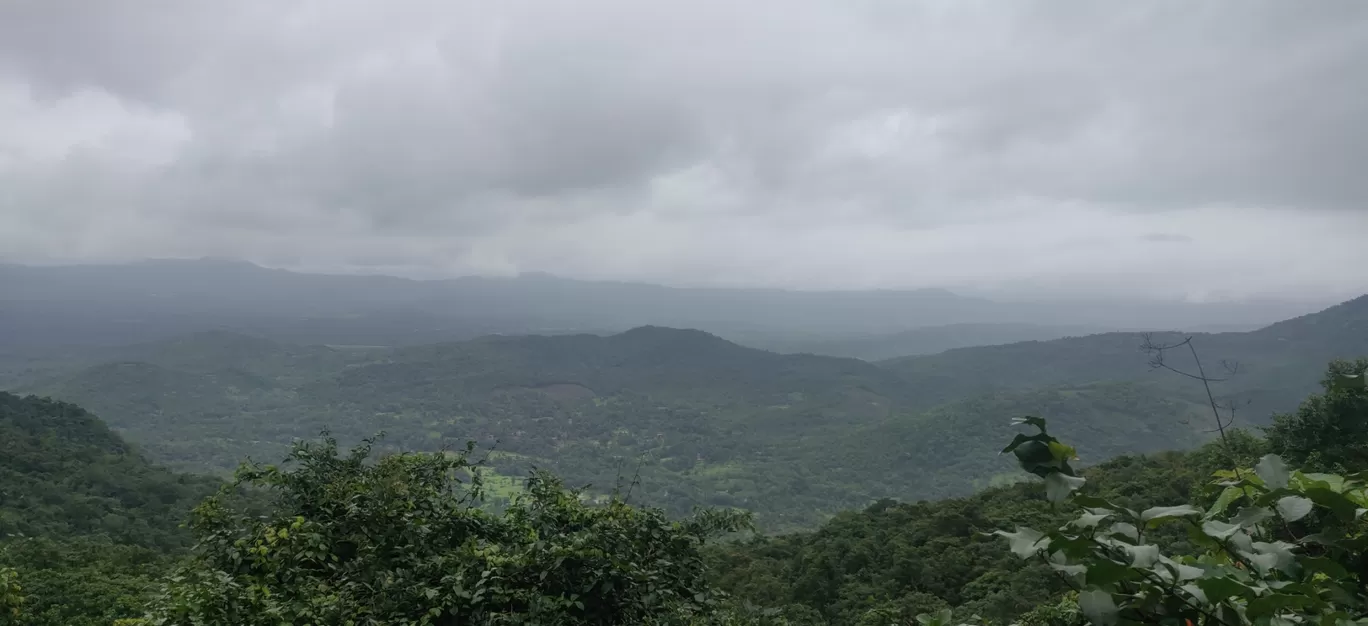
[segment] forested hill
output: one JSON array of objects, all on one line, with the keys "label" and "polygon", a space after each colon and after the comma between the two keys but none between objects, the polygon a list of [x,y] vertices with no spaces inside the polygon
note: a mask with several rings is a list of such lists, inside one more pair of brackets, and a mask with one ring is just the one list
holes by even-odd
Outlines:
[{"label": "forested hill", "polygon": [[416,387],[432,382],[477,394],[524,388],[538,389],[556,385],[581,385],[583,394],[606,395],[633,393],[654,397],[722,404],[748,404],[760,407],[790,403],[797,396],[827,397],[859,392],[877,395],[884,400],[914,400],[903,394],[903,381],[890,371],[860,360],[804,355],[782,355],[741,346],[701,331],[654,327],[642,327],[608,337],[592,335],[490,337],[468,342],[404,348],[390,352],[372,364],[349,369],[340,380],[341,393],[404,392],[403,386]]},{"label": "forested hill", "polygon": [[[203,333],[103,352],[108,361],[88,366],[60,365],[31,378],[21,389],[87,405],[158,461],[194,471],[225,472],[246,457],[268,461],[282,458],[292,440],[328,429],[347,443],[384,431],[382,451],[429,450],[462,446],[469,439],[494,449],[489,459],[507,495],[531,466],[547,468],[602,493],[637,479],[637,496],[681,514],[698,505],[738,506],[756,511],[765,529],[809,527],[831,513],[882,497],[929,498],[968,493],[1011,469],[993,454],[1012,415],[1053,415],[1077,435],[1076,443],[1089,459],[1193,445],[1207,437],[1209,410],[1199,384],[1171,372],[1149,370],[1139,335],[1122,333],[952,351],[941,355],[882,363],[808,355],[785,355],[746,348],[701,331],[643,327],[615,335],[493,336],[467,341],[397,348],[302,346],[225,332]],[[1330,358],[1365,353],[1362,300],[1254,332],[1199,335],[1193,341],[1212,370],[1222,358],[1241,361],[1240,373],[1215,387],[1219,398],[1241,398],[1241,424],[1262,422],[1270,410],[1287,410],[1316,387],[1316,374]]]},{"label": "forested hill", "polygon": [[[916,503],[881,501],[862,510],[842,512],[817,530],[716,547],[711,554],[716,583],[739,598],[782,610],[793,623],[845,626],[918,623],[913,616],[953,607],[958,617],[981,616],[990,624],[1081,625],[1076,605],[1058,615],[1049,611],[1068,586],[1043,563],[1024,562],[1007,550],[993,530],[1024,527],[1058,527],[1071,519],[1065,510],[1050,505],[1039,482],[987,490],[968,497]],[[1225,455],[1213,446],[1193,452],[1121,457],[1086,471],[1089,492],[1139,510],[1174,502],[1210,503],[1203,487],[1214,470],[1225,468]],[[1037,607],[1044,614],[1024,621],[1021,615]],[[1182,541],[1178,532],[1161,536],[1164,542]],[[1261,443],[1242,438],[1255,451]]]},{"label": "forested hill", "polygon": [[[643,497],[681,513],[698,504],[738,505],[762,512],[761,521],[784,527],[809,525],[827,513],[882,497],[934,497],[967,492],[1005,470],[988,452],[1011,415],[1034,413],[1064,415],[1091,458],[1187,445],[1203,437],[1201,387],[1169,372],[1150,371],[1137,334],[1120,333],[962,350],[880,364],[811,355],[783,355],[746,348],[700,331],[644,327],[616,335],[492,336],[470,341],[399,348],[336,348],[294,345],[226,332],[203,333],[104,352],[110,362],[61,372],[24,388],[90,406],[160,461],[202,471],[226,471],[246,456],[270,461],[284,454],[292,438],[312,436],[326,428],[351,441],[385,430],[388,450],[429,449],[462,445],[469,438],[493,447],[496,470],[515,477],[533,465],[554,469],[572,481],[606,490],[640,472]],[[1251,400],[1242,418],[1256,421],[1270,410],[1288,410],[1315,386],[1315,370],[1332,357],[1366,353],[1362,299],[1254,332],[1197,335],[1195,342],[1210,367],[1223,358],[1241,361],[1241,372],[1216,392]],[[919,451],[953,450],[963,463],[931,463]]]},{"label": "forested hill", "polygon": [[[878,364],[900,374],[919,394],[948,400],[1001,390],[1019,390],[1045,386],[1113,381],[1153,381],[1168,387],[1170,393],[1189,395],[1198,390],[1180,377],[1150,367],[1148,358],[1139,350],[1144,338],[1138,333],[1105,333],[1086,336],[957,349],[934,355],[892,359]],[[1152,342],[1171,345],[1190,337],[1210,376],[1225,379],[1217,391],[1248,405],[1247,414],[1257,422],[1264,422],[1272,412],[1290,410],[1307,393],[1315,389],[1320,364],[1336,358],[1354,358],[1368,353],[1368,295],[1326,309],[1249,332],[1209,333],[1153,333]],[[1168,355],[1167,363],[1190,372],[1196,370],[1191,354],[1181,350]],[[1222,362],[1238,367],[1232,374]]]},{"label": "forested hill", "polygon": [[26,397],[0,392],[0,538],[19,536],[44,536],[103,535],[125,543],[165,548],[184,545],[189,540],[179,527],[192,505],[215,488],[216,481],[174,473],[152,464],[94,416],[76,405],[34,397]]}]

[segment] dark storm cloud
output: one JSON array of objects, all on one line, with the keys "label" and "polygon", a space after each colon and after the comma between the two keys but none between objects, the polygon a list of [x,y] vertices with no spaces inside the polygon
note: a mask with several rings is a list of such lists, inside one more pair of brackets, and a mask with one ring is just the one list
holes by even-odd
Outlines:
[{"label": "dark storm cloud", "polygon": [[[1166,293],[1349,292],[1365,288],[1363,236],[1368,180],[1357,171],[1368,161],[1368,5],[1352,0],[1317,2],[906,2],[887,0],[483,2],[185,2],[16,0],[0,10],[0,253],[11,260],[220,255],[314,267],[377,267],[422,274],[542,270],[593,277],[790,286],[1053,285],[1110,290],[1125,275],[1124,289]],[[1155,238],[1178,229],[1193,242],[1183,259],[1156,257]]]}]

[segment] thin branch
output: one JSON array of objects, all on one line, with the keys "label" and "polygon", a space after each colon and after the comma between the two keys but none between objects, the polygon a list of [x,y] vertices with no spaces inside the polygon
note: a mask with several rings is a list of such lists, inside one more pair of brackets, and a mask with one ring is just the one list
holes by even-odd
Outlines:
[{"label": "thin branch", "polygon": [[[1234,467],[1237,479],[1240,473],[1226,429],[1234,423],[1235,411],[1232,402],[1229,421],[1224,419],[1211,387],[1211,382],[1224,382],[1225,378],[1213,378],[1207,375],[1199,355],[1195,348],[1192,336],[1187,336],[1181,341],[1169,344],[1155,344],[1152,333],[1144,333],[1141,349],[1151,356],[1150,365],[1152,369],[1164,369],[1201,382],[1205,391],[1215,422],[1215,432],[1219,433],[1223,445]],[[1169,351],[1183,348],[1187,348],[1193,359],[1197,369],[1196,374],[1173,367],[1167,363],[1166,356]],[[1238,371],[1238,363],[1222,359],[1221,366],[1232,375]]]}]

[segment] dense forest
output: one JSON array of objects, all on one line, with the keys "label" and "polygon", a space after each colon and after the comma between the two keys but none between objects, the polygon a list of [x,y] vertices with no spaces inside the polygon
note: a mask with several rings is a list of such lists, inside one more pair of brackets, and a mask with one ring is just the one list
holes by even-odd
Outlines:
[{"label": "dense forest", "polygon": [[[1069,466],[1077,451],[1044,433],[1044,419],[1027,418],[1040,434],[1019,434],[1009,447],[1025,470],[1044,477],[937,502],[879,501],[858,512],[843,512],[813,531],[778,536],[750,535],[749,514],[729,509],[701,510],[683,519],[631,504],[629,491],[596,503],[544,471],[532,472],[525,490],[498,511],[481,505],[488,488],[472,447],[443,453],[376,454],[371,440],[347,452],[333,438],[295,443],[283,465],[247,464],[192,510],[216,482],[158,469],[78,406],[0,393],[6,456],[0,486],[7,531],[0,548],[0,622],[25,625],[346,623],[409,624],[879,624],[971,622],[989,624],[1153,623],[1159,615],[1197,616],[1203,624],[1245,624],[1250,613],[1284,619],[1324,616],[1333,623],[1359,604],[1361,516],[1368,495],[1354,477],[1288,471],[1286,467],[1348,473],[1368,462],[1368,359],[1333,362],[1322,378],[1323,390],[1274,420],[1262,436],[1238,430],[1193,451],[1119,457],[1077,473]],[[1079,509],[1090,528],[1109,516],[1128,514],[1149,521],[1123,561],[1067,550],[1023,567],[1017,560],[1041,546],[1039,532],[1022,549],[1020,527],[1077,529]],[[1147,579],[1128,580],[1165,565],[1197,586],[1150,588],[1168,600],[1156,605],[1133,594]],[[1252,548],[1210,552],[1211,540],[1248,527]],[[1197,535],[1161,522],[1197,515],[1204,517]],[[1112,583],[1076,575],[1112,564]],[[1285,526],[1256,527],[1272,515]],[[1248,501],[1227,524],[1226,510]],[[1174,557],[1140,558],[1160,549]],[[1314,523],[1335,534],[1314,535]],[[171,523],[189,518],[189,530]]]},{"label": "dense forest", "polygon": [[[1353,579],[1357,525],[1334,526],[1335,544],[1293,551],[1312,529],[1356,508],[1357,473],[1368,468],[1363,355],[1368,353],[1368,297],[1253,331],[1209,334],[1113,333],[961,349],[882,361],[760,351],[705,332],[649,326],[609,335],[490,336],[459,342],[403,346],[295,344],[237,332],[209,331],[135,345],[58,349],[4,361],[0,426],[0,624],[38,625],[341,623],[1007,624],[1140,623],[1214,602],[1193,623],[1230,623],[1222,611],[1269,611],[1262,589],[1318,593],[1325,579],[1288,579],[1310,566],[1336,581]],[[1162,549],[1160,573],[1116,560],[1117,543],[1098,553],[1084,547],[1113,535],[1078,537],[1077,515],[1122,518],[1153,510],[1185,512],[1145,533],[1144,553]],[[1271,559],[1315,558],[1224,587],[1219,599],[1146,586],[1165,571],[1231,576],[1211,553],[1212,534],[1252,538],[1226,555],[1247,569]],[[1301,471],[1280,488],[1248,478],[1269,472],[1269,457]],[[1348,611],[1342,599],[1299,597],[1283,610]],[[1019,527],[1070,549],[1022,563],[1040,544]],[[1183,373],[1204,364],[1213,392]],[[1205,512],[1197,527],[1182,527],[1189,511]],[[1115,578],[1078,577],[1091,567]]]},{"label": "dense forest", "polygon": [[[531,467],[546,468],[600,496],[631,481],[642,501],[681,516],[697,506],[742,507],[757,513],[757,524],[768,532],[809,528],[837,512],[883,498],[920,499],[964,495],[1009,477],[1011,465],[988,454],[1001,436],[1001,415],[1052,414],[1088,458],[1196,446],[1210,437],[1202,415],[1210,410],[1201,388],[1180,376],[1154,369],[1140,348],[1147,336],[1124,332],[962,349],[877,363],[815,355],[781,354],[747,348],[701,331],[643,327],[615,335],[495,336],[461,342],[399,347],[297,345],[222,330],[28,363],[8,375],[10,389],[68,400],[90,408],[155,460],[181,470],[226,476],[241,459],[273,460],[285,456],[294,440],[328,430],[347,445],[384,430],[381,451],[440,450],[475,441],[490,452],[488,472],[512,490]],[[1148,336],[1155,343],[1189,337],[1225,381],[1216,384],[1217,401],[1238,404],[1241,424],[1260,426],[1316,388],[1316,372],[1330,359],[1368,354],[1368,297],[1252,332]],[[933,462],[931,452],[949,447],[961,453],[954,463]],[[1222,362],[1238,363],[1239,371],[1225,377]]]},{"label": "dense forest", "polygon": [[51,400],[0,393],[0,594],[4,594],[4,568],[17,568],[21,577],[24,625],[108,625],[113,618],[140,615],[155,583],[175,559],[193,544],[194,538],[181,526],[191,507],[218,489],[219,480],[175,473],[148,462],[139,452],[80,407]]}]

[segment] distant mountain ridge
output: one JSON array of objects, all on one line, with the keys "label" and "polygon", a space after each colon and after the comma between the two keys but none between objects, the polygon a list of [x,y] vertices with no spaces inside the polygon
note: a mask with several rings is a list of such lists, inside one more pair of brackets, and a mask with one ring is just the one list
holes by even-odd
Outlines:
[{"label": "distant mountain ridge", "polygon": [[899,291],[788,291],[769,289],[680,288],[635,283],[580,281],[533,274],[508,279],[475,277],[422,281],[383,276],[305,274],[222,260],[164,260],[128,264],[42,267],[0,265],[0,350],[71,345],[116,345],[214,329],[259,334],[284,342],[333,344],[406,345],[468,339],[487,334],[612,333],[644,325],[697,328],[761,347],[768,347],[746,337],[780,334],[779,341],[818,339],[841,335],[897,333],[927,326],[1013,324],[1118,328],[1189,328],[1212,324],[1261,325],[1308,311],[1312,306],[1297,303],[1199,304],[1168,302],[996,302],[935,289]]},{"label": "distant mountain ridge", "polygon": [[[1190,337],[1213,377],[1229,379],[1217,387],[1218,392],[1249,403],[1250,416],[1257,422],[1266,419],[1270,412],[1290,410],[1300,398],[1313,390],[1325,363],[1336,358],[1355,358],[1368,354],[1368,296],[1362,296],[1318,312],[1279,322],[1253,331],[1220,333],[1153,333],[1152,340],[1159,344],[1172,344]],[[934,388],[951,398],[998,390],[1119,380],[1158,379],[1173,387],[1175,393],[1194,390],[1178,376],[1149,367],[1149,359],[1141,352],[1141,333],[1105,333],[1088,336],[956,349],[933,355],[889,359],[878,364],[910,378],[923,378],[938,381]],[[1191,356],[1181,352],[1171,356],[1171,364],[1192,370]],[[1234,374],[1223,371],[1222,360],[1238,368]]]}]

